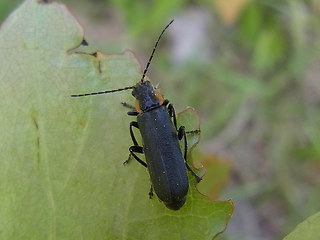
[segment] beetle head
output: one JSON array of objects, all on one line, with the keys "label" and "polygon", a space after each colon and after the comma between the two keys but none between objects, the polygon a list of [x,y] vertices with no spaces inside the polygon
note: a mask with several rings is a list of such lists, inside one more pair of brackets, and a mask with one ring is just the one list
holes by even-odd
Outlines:
[{"label": "beetle head", "polygon": [[161,103],[156,90],[154,88],[150,82],[151,81],[143,81],[145,82],[140,82],[136,84],[132,92],[132,94],[139,102],[139,106],[141,110],[142,111],[146,111],[160,105]]}]

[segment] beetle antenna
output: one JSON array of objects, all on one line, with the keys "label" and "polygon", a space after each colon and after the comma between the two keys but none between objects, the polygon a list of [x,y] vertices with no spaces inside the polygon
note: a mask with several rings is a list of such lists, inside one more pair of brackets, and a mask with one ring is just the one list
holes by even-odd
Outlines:
[{"label": "beetle antenna", "polygon": [[141,81],[142,83],[144,80],[144,78],[148,69],[149,66],[154,54],[158,44],[163,34],[167,28],[171,25],[174,20],[171,20],[169,24],[163,29],[157,40],[152,52],[147,64],[142,76]]},{"label": "beetle antenna", "polygon": [[122,91],[132,89],[136,86],[129,86],[131,87],[127,87],[113,90],[109,90],[97,92],[88,93],[80,94],[76,94],[70,96],[72,97],[79,97],[86,96],[97,95],[110,93]]}]

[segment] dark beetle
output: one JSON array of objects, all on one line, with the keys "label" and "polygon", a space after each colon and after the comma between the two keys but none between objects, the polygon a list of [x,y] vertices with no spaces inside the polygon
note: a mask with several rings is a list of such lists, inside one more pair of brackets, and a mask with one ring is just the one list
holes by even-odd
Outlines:
[{"label": "dark beetle", "polygon": [[[130,134],[134,145],[129,148],[130,154],[128,159],[125,163],[129,161],[132,155],[139,163],[148,168],[152,185],[149,195],[152,196],[154,190],[158,197],[169,209],[178,210],[184,205],[189,186],[187,168],[193,174],[198,182],[202,179],[191,170],[186,161],[187,157],[187,142],[186,133],[198,133],[198,130],[186,132],[184,126],[177,128],[175,112],[173,107],[168,100],[164,100],[158,91],[152,85],[149,81],[143,81],[158,43],[163,33],[173,21],[173,19],[164,29],[158,38],[149,60],[142,76],[141,81],[134,86],[114,90],[74,95],[70,96],[75,97],[94,95],[116,92],[131,89],[133,89],[132,94],[136,99],[136,106],[135,108],[123,102],[123,105],[135,110],[128,112],[128,115],[137,116],[137,121],[130,122]],[[142,137],[143,147],[139,145],[134,135],[132,127],[139,128]],[[183,155],[178,141],[184,138],[184,155]],[[137,156],[136,153],[145,153],[146,163]]]}]

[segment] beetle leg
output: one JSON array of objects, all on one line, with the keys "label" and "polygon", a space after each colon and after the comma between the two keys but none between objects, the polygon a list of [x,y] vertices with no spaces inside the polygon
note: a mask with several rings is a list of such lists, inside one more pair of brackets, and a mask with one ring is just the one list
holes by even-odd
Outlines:
[{"label": "beetle leg", "polygon": [[153,191],[153,188],[152,183],[150,189],[149,193],[149,197],[151,200],[154,194]]},{"label": "beetle leg", "polygon": [[138,122],[134,121],[130,122],[130,135],[133,142],[135,146],[138,146],[139,145],[135,137],[133,132],[132,127],[135,127],[139,129]]},{"label": "beetle leg", "polygon": [[127,115],[131,116],[135,116],[139,115],[139,113],[135,111],[131,111],[127,112]]},{"label": "beetle leg", "polygon": [[129,108],[133,110],[135,110],[135,107],[131,105],[126,103],[127,102],[121,102],[121,104],[125,107]]},{"label": "beetle leg", "polygon": [[121,103],[123,106],[131,109],[135,111],[130,111],[126,113],[130,116],[136,116],[140,114],[137,112],[135,107],[131,105],[124,102],[121,102]]},{"label": "beetle leg", "polygon": [[[169,104],[168,107],[169,116],[173,119],[173,122],[176,129],[178,132],[177,123],[177,122],[174,108],[172,104]],[[200,129],[196,129],[196,130],[189,131],[185,131],[186,134],[200,133],[201,131]],[[167,100],[165,100],[166,104],[164,105],[166,105],[170,102]],[[182,139],[182,135],[179,139],[180,140]]]},{"label": "beetle leg", "polygon": [[201,180],[203,179],[197,175],[191,168],[187,163],[186,161],[185,163],[187,168],[195,178],[198,184]]},{"label": "beetle leg", "polygon": [[132,155],[140,164],[141,164],[145,167],[147,167],[147,164],[137,156],[134,152],[139,153],[143,153],[143,147],[139,146],[131,146],[129,149],[130,153],[128,158],[124,163],[124,164],[128,163]]},{"label": "beetle leg", "polygon": [[[167,108],[168,108],[169,115],[173,120],[174,125],[176,129],[177,130],[178,130],[177,126],[177,122],[174,108],[172,104],[169,104]],[[199,133],[202,131],[200,129],[196,129],[196,130],[189,131],[185,131],[186,134]],[[163,104],[164,105],[166,106],[169,102],[168,100],[165,100]],[[181,140],[182,139],[182,135],[179,139]]]},{"label": "beetle leg", "polygon": [[201,130],[199,129],[195,129],[197,130],[187,131],[186,130],[186,134],[194,134],[195,133],[196,134],[201,133]]},{"label": "beetle leg", "polygon": [[165,99],[162,104],[163,106],[167,106],[169,102],[169,100],[167,99]]},{"label": "beetle leg", "polygon": [[177,131],[177,122],[174,108],[172,104],[169,104],[168,107],[169,116],[173,119],[173,122],[176,129]]},{"label": "beetle leg", "polygon": [[178,131],[178,138],[180,141],[183,137],[184,139],[184,157],[186,161],[187,158],[187,149],[188,151],[187,140],[186,135],[185,128],[184,126],[180,126],[179,130]]},{"label": "beetle leg", "polygon": [[187,168],[195,178],[198,183],[203,179],[197,175],[191,168],[188,164],[187,161],[187,153],[188,149],[186,133],[185,128],[184,126],[181,126],[178,131],[178,138],[180,141],[183,137],[184,139],[184,155],[185,163]]},{"label": "beetle leg", "polygon": [[134,152],[141,153],[143,153],[143,148],[140,146],[139,145],[135,137],[133,132],[132,127],[135,127],[139,129],[139,127],[138,122],[134,121],[130,122],[130,135],[132,140],[134,144],[134,146],[131,146],[129,149],[130,153],[128,159],[123,163],[125,164],[129,162],[132,156],[140,163],[144,166],[146,167],[147,166],[145,162],[142,161],[139,157],[134,154]]}]

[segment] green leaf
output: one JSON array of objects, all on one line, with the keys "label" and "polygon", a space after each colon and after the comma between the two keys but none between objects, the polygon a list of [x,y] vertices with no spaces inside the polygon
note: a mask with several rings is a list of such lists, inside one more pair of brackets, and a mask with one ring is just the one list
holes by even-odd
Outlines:
[{"label": "green leaf", "polygon": [[218,198],[222,189],[227,183],[230,178],[231,167],[231,163],[229,159],[224,159],[216,155],[208,154],[205,155],[197,152],[197,157],[200,159],[206,170],[206,173],[201,182],[197,185],[197,189],[202,193],[209,197],[210,199],[214,200]]},{"label": "green leaf", "polygon": [[185,206],[179,211],[168,210],[156,197],[149,201],[148,194],[150,184],[147,170],[134,161],[123,167],[123,163],[128,158],[128,149],[130,145],[129,122],[135,119],[127,116],[127,110],[119,103],[124,102],[134,105],[134,99],[129,91],[105,95],[77,98],[70,98],[71,94],[121,88],[134,85],[141,78],[141,69],[134,55],[129,50],[117,55],[76,53],[75,49],[80,45],[83,39],[83,29],[62,4],[54,3],[47,4],[33,0],[27,0],[1,25],[0,38],[0,92],[1,96],[0,107],[0,136],[0,239],[91,239],[210,239],[218,233],[224,230],[233,210],[232,202],[211,202],[196,191],[194,180],[190,177],[190,189]]},{"label": "green leaf", "polygon": [[286,236],[283,240],[313,240],[320,239],[320,212],[319,212],[308,218],[297,226],[290,234]]}]

